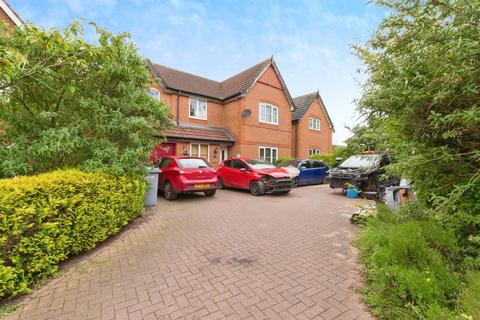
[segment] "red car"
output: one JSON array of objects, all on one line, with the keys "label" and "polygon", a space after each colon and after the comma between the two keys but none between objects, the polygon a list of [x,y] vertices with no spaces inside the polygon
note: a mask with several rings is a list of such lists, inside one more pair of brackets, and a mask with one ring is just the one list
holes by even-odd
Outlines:
[{"label": "red car", "polygon": [[207,197],[211,197],[215,195],[217,187],[217,177],[215,171],[209,163],[202,158],[185,156],[168,156],[160,159],[157,163],[160,170],[159,176],[158,189],[164,192],[164,197],[168,200],[175,200],[179,193],[184,193],[203,192]]},{"label": "red car", "polygon": [[217,171],[218,181],[219,188],[230,187],[250,190],[251,194],[258,196],[267,193],[289,193],[292,187],[292,180],[287,171],[282,168],[276,168],[273,164],[261,160],[257,160],[240,158],[234,158],[223,161]]}]

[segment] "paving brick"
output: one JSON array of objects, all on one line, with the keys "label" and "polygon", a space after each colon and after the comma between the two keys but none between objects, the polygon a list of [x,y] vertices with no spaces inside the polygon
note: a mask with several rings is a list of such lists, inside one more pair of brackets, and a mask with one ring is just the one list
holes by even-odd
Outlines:
[{"label": "paving brick", "polygon": [[212,199],[201,196],[182,196],[176,201],[170,202],[160,199],[157,207],[147,210],[143,217],[134,222],[111,241],[91,252],[74,259],[61,269],[63,275],[47,283],[25,300],[15,313],[5,319],[98,319],[102,320],[137,319],[232,319],[297,319],[373,319],[355,291],[361,278],[358,271],[357,250],[350,245],[357,231],[344,213],[354,213],[354,202],[332,191],[326,185],[296,188],[289,195],[254,197],[245,191],[221,190]]}]

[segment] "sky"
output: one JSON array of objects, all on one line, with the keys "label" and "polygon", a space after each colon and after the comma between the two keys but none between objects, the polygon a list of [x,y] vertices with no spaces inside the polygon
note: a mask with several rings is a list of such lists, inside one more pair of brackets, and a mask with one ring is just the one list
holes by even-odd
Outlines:
[{"label": "sky", "polygon": [[[254,0],[211,0],[207,1],[173,0],[9,0],[10,4],[23,20],[32,22],[46,28],[63,28],[75,19],[81,18],[88,22],[93,21],[115,33],[128,32],[142,55],[154,62],[211,79],[221,81],[273,55],[290,93],[294,97],[319,90],[335,127],[334,144],[342,144],[351,133],[345,127],[361,122],[353,101],[360,96],[359,80],[361,76],[356,72],[362,63],[352,54],[351,44],[364,44],[386,14],[384,10],[364,0],[272,1]],[[87,39],[94,39],[92,29],[86,25],[85,31]]]}]

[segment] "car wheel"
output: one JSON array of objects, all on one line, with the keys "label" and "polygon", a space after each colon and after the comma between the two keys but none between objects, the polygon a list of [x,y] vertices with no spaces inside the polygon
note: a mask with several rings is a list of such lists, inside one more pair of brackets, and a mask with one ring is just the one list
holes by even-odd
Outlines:
[{"label": "car wheel", "polygon": [[175,200],[178,196],[178,195],[174,190],[170,182],[166,181],[168,182],[165,183],[164,194],[165,199],[170,200],[168,201]]},{"label": "car wheel", "polygon": [[322,184],[327,184],[329,182],[328,175],[326,175],[322,178],[321,183]]},{"label": "car wheel", "polygon": [[262,181],[253,181],[250,185],[250,193],[255,196],[260,196],[264,194],[265,193],[265,189],[264,184]]},{"label": "car wheel", "polygon": [[216,189],[212,189],[214,190],[209,190],[204,192],[205,196],[209,197],[213,197],[216,193]]},{"label": "car wheel", "polygon": [[220,177],[218,177],[217,182],[218,188],[221,189],[225,189],[225,186],[222,178]]},{"label": "car wheel", "polygon": [[294,188],[298,187],[298,177],[294,177],[292,180],[292,187]]}]

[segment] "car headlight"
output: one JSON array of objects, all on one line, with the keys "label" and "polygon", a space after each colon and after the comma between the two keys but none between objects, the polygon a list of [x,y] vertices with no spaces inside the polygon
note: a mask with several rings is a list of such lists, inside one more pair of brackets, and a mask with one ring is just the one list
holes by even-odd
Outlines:
[{"label": "car headlight", "polygon": [[268,175],[263,175],[261,179],[266,183],[270,183],[272,179],[272,177]]}]

